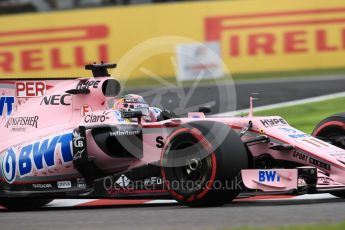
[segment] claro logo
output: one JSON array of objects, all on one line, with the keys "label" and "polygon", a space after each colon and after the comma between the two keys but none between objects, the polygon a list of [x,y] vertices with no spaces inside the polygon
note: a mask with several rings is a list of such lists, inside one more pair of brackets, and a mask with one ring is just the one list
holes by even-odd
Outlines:
[{"label": "claro logo", "polygon": [[[40,71],[50,69],[54,70],[81,67],[88,63],[93,62],[95,58],[106,61],[108,60],[108,45],[104,43],[104,39],[108,37],[109,33],[109,28],[105,25],[87,25],[81,26],[62,27],[28,30],[6,31],[0,31],[0,73],[11,73],[19,70],[22,72]],[[92,60],[87,60],[88,52],[97,53],[98,57],[94,56]],[[88,46],[86,42],[97,41],[97,45]]]},{"label": "claro logo", "polygon": [[274,55],[304,53],[319,53],[345,51],[345,8],[336,8],[332,9],[297,10],[293,11],[263,13],[207,17],[205,20],[205,40],[210,41],[220,41],[226,45],[226,55],[233,58],[245,56],[269,55],[274,56]]}]

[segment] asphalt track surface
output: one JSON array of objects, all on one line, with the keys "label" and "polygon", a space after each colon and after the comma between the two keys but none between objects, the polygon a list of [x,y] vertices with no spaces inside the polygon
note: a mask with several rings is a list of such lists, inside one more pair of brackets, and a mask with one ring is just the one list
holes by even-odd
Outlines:
[{"label": "asphalt track surface", "polygon": [[[212,208],[189,208],[174,204],[128,205],[87,207],[49,208],[36,211],[16,212],[0,209],[0,229],[48,229],[52,230],[71,229],[176,229],[221,229],[226,227],[247,226],[283,225],[294,224],[339,222],[345,220],[345,200],[336,198],[330,199],[318,199],[271,201],[250,200],[246,201],[236,201],[222,207]],[[345,78],[334,77],[330,79],[311,79],[280,82],[272,82],[242,83],[235,85],[238,98],[237,103],[240,109],[248,107],[247,98],[251,92],[261,92],[261,99],[256,105],[263,105],[345,91]],[[197,89],[192,104],[201,104],[205,98],[205,86]]]},{"label": "asphalt track surface", "polygon": [[[196,88],[190,87],[179,88],[177,87],[153,88],[148,88],[139,90],[131,91],[133,93],[143,94],[148,103],[170,110],[174,110],[174,108],[181,108],[184,112],[196,110],[199,105],[209,104],[213,104],[212,113],[218,113],[227,112],[232,110],[236,107],[230,105],[236,105],[237,110],[245,109],[249,107],[249,96],[255,93],[254,97],[260,98],[255,102],[255,106],[260,106],[301,99],[345,91],[345,76],[335,76],[285,79],[275,80],[263,80],[255,82],[239,82],[232,84],[224,82],[217,85],[209,86],[200,86]],[[193,91],[190,98],[186,97],[191,90]],[[225,97],[226,92],[232,97]]]},{"label": "asphalt track surface", "polygon": [[242,226],[276,226],[296,224],[319,223],[335,223],[345,220],[345,215],[344,211],[345,199],[333,198],[331,199],[314,199],[296,200],[292,201],[288,200],[275,201],[273,200],[235,201],[225,206],[213,208],[190,208],[173,204],[139,205],[104,206],[76,208],[48,208],[37,211],[16,212],[4,210],[0,212],[0,223],[1,229],[11,230],[12,229],[47,229],[51,230],[71,229],[75,230],[112,229],[142,229],[146,230],[161,229],[167,230],[182,229],[221,229]]}]

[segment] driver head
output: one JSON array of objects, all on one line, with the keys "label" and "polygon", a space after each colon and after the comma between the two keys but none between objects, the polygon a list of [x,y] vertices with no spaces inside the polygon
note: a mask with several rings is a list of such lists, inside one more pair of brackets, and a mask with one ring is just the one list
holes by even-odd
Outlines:
[{"label": "driver head", "polygon": [[118,99],[116,99],[114,105],[114,109],[116,109],[120,111],[141,111],[143,116],[142,118],[146,121],[151,121],[150,113],[149,110],[149,106],[143,98],[142,96],[134,94],[127,94]]}]

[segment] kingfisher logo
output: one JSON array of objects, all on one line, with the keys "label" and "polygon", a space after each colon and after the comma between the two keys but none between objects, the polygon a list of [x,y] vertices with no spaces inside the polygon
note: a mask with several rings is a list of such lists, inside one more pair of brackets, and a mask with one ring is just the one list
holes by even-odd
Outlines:
[{"label": "kingfisher logo", "polygon": [[12,148],[8,149],[2,160],[1,164],[2,168],[2,174],[6,181],[10,184],[14,182],[17,176],[17,173],[19,173],[20,178],[32,175],[32,172],[35,170],[39,172],[48,169],[56,167],[58,164],[58,158],[62,159],[62,163],[65,164],[72,162],[73,158],[72,149],[72,133],[66,133],[66,134],[54,136],[50,138],[39,141],[22,147],[18,153]]},{"label": "kingfisher logo", "polygon": [[[4,73],[8,74],[20,72],[25,73],[29,73],[35,71],[64,70],[74,68],[79,68],[91,62],[96,58],[98,60],[108,61],[108,45],[104,43],[105,39],[109,36],[109,31],[108,26],[101,24],[96,25],[87,25],[36,29],[11,31],[0,31],[0,73]],[[92,41],[100,41],[92,46],[93,60],[85,60],[90,50],[87,44]]]},{"label": "kingfisher logo", "polygon": [[345,16],[344,18],[345,8],[339,8],[319,9],[315,9],[260,13],[242,14],[217,16],[205,18],[205,41],[222,41],[222,44],[226,44],[227,56],[233,58],[256,56],[262,55],[269,56],[273,56],[285,54],[321,53],[343,51],[345,50]]}]

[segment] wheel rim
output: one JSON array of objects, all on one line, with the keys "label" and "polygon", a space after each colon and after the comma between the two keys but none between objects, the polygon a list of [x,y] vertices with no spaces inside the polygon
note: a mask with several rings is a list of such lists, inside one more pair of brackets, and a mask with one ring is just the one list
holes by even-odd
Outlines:
[{"label": "wheel rim", "polygon": [[[196,140],[187,140],[174,146],[174,150],[179,149],[178,153],[168,155],[168,160],[175,160],[172,158],[179,158],[183,157],[185,163],[183,166],[175,167],[168,168],[166,171],[167,179],[173,187],[172,189],[180,195],[187,197],[197,194],[203,191],[212,174],[212,159],[211,155],[201,158],[195,156],[195,152],[199,152],[202,157],[205,150],[196,144]],[[188,153],[180,150],[184,148],[188,148]]]},{"label": "wheel rim", "polygon": [[332,144],[340,148],[345,149],[345,130],[344,130],[339,127],[331,127],[326,131],[322,131],[318,134],[315,136],[317,137],[331,141]]}]

